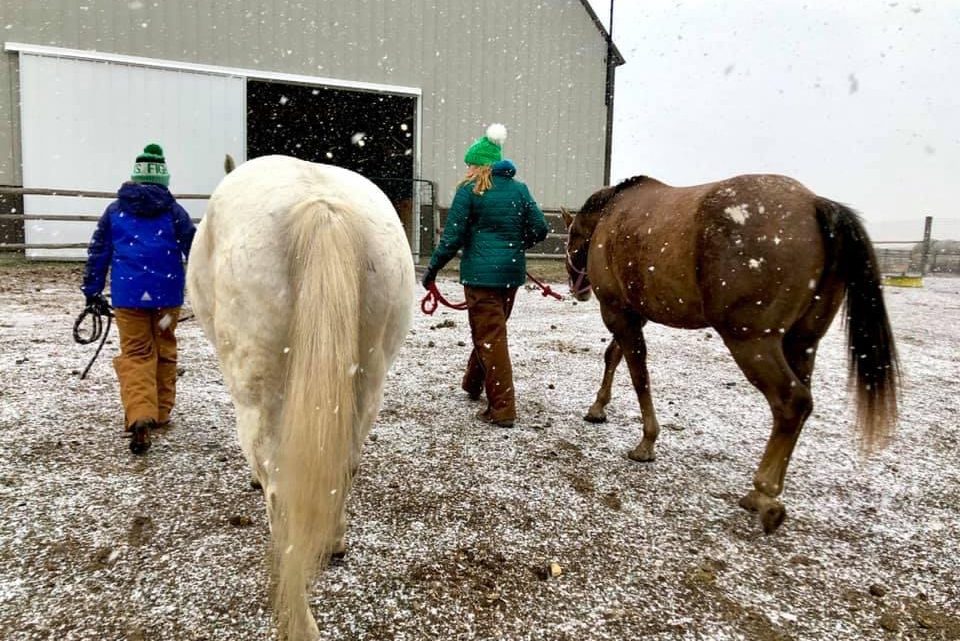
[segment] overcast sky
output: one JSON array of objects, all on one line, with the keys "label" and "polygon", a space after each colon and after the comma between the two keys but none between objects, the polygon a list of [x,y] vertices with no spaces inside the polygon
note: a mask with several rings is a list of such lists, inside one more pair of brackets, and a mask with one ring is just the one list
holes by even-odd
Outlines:
[{"label": "overcast sky", "polygon": [[[797,178],[819,194],[852,205],[861,212],[875,241],[921,238],[924,215],[934,215],[934,237],[960,239],[960,0],[777,0],[615,0],[613,39],[628,62],[617,70],[612,180],[643,173],[675,185],[697,184],[748,172],[783,173]],[[610,0],[590,0],[604,24],[608,23]]]}]

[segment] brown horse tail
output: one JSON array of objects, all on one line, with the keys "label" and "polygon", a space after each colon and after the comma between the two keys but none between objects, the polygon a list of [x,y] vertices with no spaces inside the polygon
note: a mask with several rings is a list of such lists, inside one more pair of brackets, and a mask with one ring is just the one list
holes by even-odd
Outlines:
[{"label": "brown horse tail", "polygon": [[834,247],[834,268],[846,286],[846,303],[843,317],[848,339],[848,371],[850,388],[856,388],[857,402],[857,428],[861,438],[861,447],[867,453],[883,448],[890,440],[896,423],[898,411],[899,363],[884,301],[879,268],[872,244],[858,215],[851,209],[841,204],[819,197],[816,202],[817,211],[828,237],[828,245]]}]

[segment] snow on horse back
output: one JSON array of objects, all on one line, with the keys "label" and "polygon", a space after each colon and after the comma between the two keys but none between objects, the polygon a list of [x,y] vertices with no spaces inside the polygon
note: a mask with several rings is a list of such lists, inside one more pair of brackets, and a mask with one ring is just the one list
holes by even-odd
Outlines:
[{"label": "snow on horse back", "polygon": [[266,156],[244,163],[226,176],[211,197],[205,217],[199,225],[188,267],[188,286],[193,308],[207,338],[214,344],[235,408],[239,440],[254,477],[264,489],[272,535],[274,612],[282,637],[292,641],[313,640],[320,634],[308,604],[306,589],[317,567],[343,548],[345,502],[365,439],[380,407],[385,379],[410,326],[415,275],[410,249],[398,215],[385,195],[371,182],[350,170],[281,156]]}]

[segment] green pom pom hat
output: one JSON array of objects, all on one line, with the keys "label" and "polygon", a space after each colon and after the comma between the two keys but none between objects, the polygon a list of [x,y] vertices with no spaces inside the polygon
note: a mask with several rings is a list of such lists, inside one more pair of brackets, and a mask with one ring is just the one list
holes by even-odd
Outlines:
[{"label": "green pom pom hat", "polygon": [[153,183],[168,186],[170,178],[161,146],[155,143],[151,143],[146,146],[141,154],[137,156],[131,177],[132,181],[139,183]]},{"label": "green pom pom hat", "polygon": [[507,136],[506,126],[495,122],[487,128],[485,136],[476,140],[468,149],[464,158],[465,164],[483,166],[490,165],[502,159],[501,147]]}]

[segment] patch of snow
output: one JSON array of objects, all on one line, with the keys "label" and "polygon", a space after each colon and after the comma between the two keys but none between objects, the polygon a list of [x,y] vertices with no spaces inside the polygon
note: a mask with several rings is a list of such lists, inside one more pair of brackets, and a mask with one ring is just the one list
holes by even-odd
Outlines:
[{"label": "patch of snow", "polygon": [[[610,338],[594,301],[576,303],[520,293],[508,328],[518,406],[517,427],[507,431],[472,419],[483,404],[468,401],[459,384],[471,347],[465,313],[442,309],[432,318],[415,311],[413,329],[387,379],[384,401],[349,496],[346,562],[318,574],[309,595],[323,638],[448,640],[487,639],[608,641],[641,637],[669,639],[889,639],[878,620],[885,611],[899,613],[906,638],[947,638],[956,629],[960,555],[951,554],[960,538],[958,435],[960,326],[943,321],[960,310],[960,279],[927,276],[921,289],[886,288],[885,297],[904,375],[895,444],[865,460],[857,455],[852,400],[846,392],[847,350],[839,316],[820,344],[812,384],[814,408],[790,462],[783,499],[788,517],[776,534],[764,536],[755,516],[736,505],[749,488],[772,423],[767,403],[745,378],[715,332],[645,326],[653,400],[662,424],[683,427],[661,431],[656,462],[637,464],[624,456],[641,438],[640,412],[625,364],[616,373],[605,425],[586,424],[581,418],[595,396]],[[181,376],[173,427],[157,432],[148,456],[134,459],[127,448],[111,357],[117,352],[115,333],[85,381],[70,373],[87,363],[94,347],[63,342],[74,318],[79,270],[50,277],[31,269],[0,272],[0,505],[0,628],[8,639],[274,639],[268,589],[269,530],[262,494],[249,490],[250,471],[237,443],[234,409],[214,354],[195,321],[178,324]],[[922,630],[912,612],[933,613]],[[460,286],[441,277],[440,288],[453,294]],[[869,593],[874,583],[889,590],[881,599]],[[539,578],[552,562],[563,574]],[[231,525],[236,515],[249,517],[249,526]],[[448,318],[455,326],[430,329]]]},{"label": "patch of snow", "polygon": [[743,225],[749,217],[751,213],[747,210],[749,206],[746,202],[738,205],[725,208],[724,212],[732,221],[740,225]]}]

